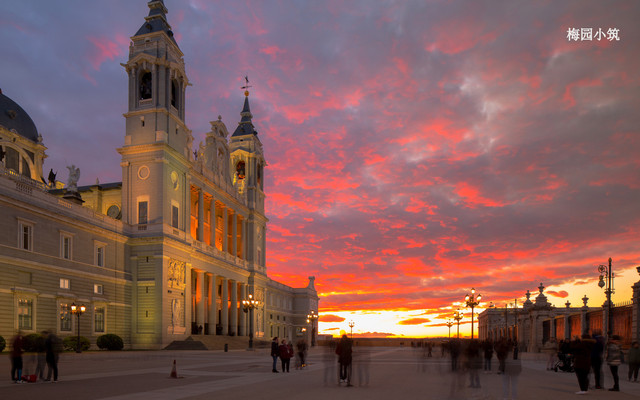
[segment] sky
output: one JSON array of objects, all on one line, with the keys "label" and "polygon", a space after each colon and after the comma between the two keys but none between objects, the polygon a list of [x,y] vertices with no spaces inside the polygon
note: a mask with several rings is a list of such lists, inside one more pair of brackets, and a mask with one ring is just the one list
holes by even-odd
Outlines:
[{"label": "sky", "polygon": [[[353,334],[371,336],[447,336],[445,323],[459,306],[466,313],[460,328],[464,336],[470,331],[470,312],[461,302],[473,286],[483,297],[478,312],[491,303],[501,307],[517,298],[520,305],[528,289],[535,296],[542,281],[549,301],[560,308],[568,301],[579,307],[587,294],[590,306],[600,306],[606,298],[598,285],[597,266],[612,258],[615,275],[615,302],[629,301],[640,263],[640,90],[640,3],[635,1],[357,1],[244,1],[166,0],[168,19],[184,57],[191,86],[187,90],[186,121],[198,145],[219,115],[232,132],[241,116],[243,76],[249,75],[251,109],[268,164],[265,174],[268,276],[281,282],[302,288],[313,275],[320,298],[320,333],[337,334],[354,321]],[[145,0],[70,1],[3,0],[0,4],[0,89],[30,113],[48,149],[44,169],[57,171],[59,180],[66,181],[67,165],[74,164],[81,169],[80,185],[122,181],[117,148],[124,144],[127,80],[125,69],[130,38],[144,22],[148,8]],[[571,28],[581,34],[577,41],[567,37]]]}]

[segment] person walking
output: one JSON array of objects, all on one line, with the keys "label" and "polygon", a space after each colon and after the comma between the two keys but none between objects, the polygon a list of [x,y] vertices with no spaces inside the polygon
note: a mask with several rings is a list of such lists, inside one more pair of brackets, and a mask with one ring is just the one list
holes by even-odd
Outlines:
[{"label": "person walking", "polygon": [[543,352],[547,354],[547,359],[546,370],[548,371],[553,370],[555,363],[555,359],[558,351],[557,346],[558,348],[556,339],[552,336],[543,346]]},{"label": "person walking", "polygon": [[348,338],[345,333],[341,338],[336,347],[336,353],[338,356],[338,360],[340,367],[340,382],[346,382],[347,386],[351,386],[351,375],[352,353],[352,340]]},{"label": "person walking", "polygon": [[[297,352],[300,362],[299,368],[301,369],[305,367],[306,365],[306,357],[307,345],[306,341],[302,338],[296,343]],[[296,368],[298,368],[298,365],[296,365]]]},{"label": "person walking", "polygon": [[271,344],[271,354],[273,361],[272,373],[278,373],[277,366],[277,361],[279,353],[278,337],[274,337]]},{"label": "person walking", "polygon": [[638,374],[640,367],[640,349],[638,341],[634,341],[628,353],[628,360],[629,366],[628,377],[629,381],[632,381],[632,377],[634,382],[638,382]]},{"label": "person walking", "polygon": [[594,377],[595,385],[595,389],[602,389],[602,369],[604,346],[604,339],[599,331],[593,333],[593,338],[595,342],[592,348],[591,359],[591,363]]},{"label": "person walking", "polygon": [[503,388],[503,399],[508,400],[517,400],[517,390],[518,380],[522,370],[521,360],[517,358],[517,354],[512,354],[510,351],[510,347],[508,347],[504,360],[504,369],[502,374]]},{"label": "person walking", "polygon": [[279,355],[281,362],[282,372],[289,372],[290,364],[290,359],[293,354],[293,349],[287,343],[285,339],[283,339],[279,347]]},{"label": "person walking", "polygon": [[57,367],[59,355],[59,348],[60,346],[58,337],[52,332],[48,332],[47,337],[45,341],[45,351],[46,361],[48,368],[47,377],[46,381],[50,381],[54,383],[58,381],[58,367]]},{"label": "person walking", "polygon": [[12,349],[10,353],[11,365],[11,375],[13,383],[23,383],[22,376],[23,362],[22,358],[23,350],[23,337],[19,331],[12,339]]},{"label": "person walking", "polygon": [[589,380],[588,375],[591,368],[591,355],[592,349],[595,344],[595,340],[591,339],[588,334],[583,334],[581,339],[576,338],[576,340],[571,343],[571,349],[574,359],[574,368],[578,381],[580,390],[575,394],[583,395],[588,393]]},{"label": "person walking", "polygon": [[494,351],[493,347],[494,347],[493,343],[490,339],[483,341],[484,361],[484,369],[485,373],[490,373],[490,372],[492,368],[491,363],[492,365],[492,359]]},{"label": "person walking", "polygon": [[612,376],[614,380],[614,386],[608,390],[610,391],[619,391],[619,382],[618,369],[622,361],[622,352],[619,344],[620,336],[614,335],[609,339],[609,343],[607,345],[607,350],[606,361],[609,366]]}]

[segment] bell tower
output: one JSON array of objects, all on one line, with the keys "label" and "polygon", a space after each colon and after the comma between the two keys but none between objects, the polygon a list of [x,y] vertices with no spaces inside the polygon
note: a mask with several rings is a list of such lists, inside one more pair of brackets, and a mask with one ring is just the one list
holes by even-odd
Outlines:
[{"label": "bell tower", "polygon": [[239,192],[245,194],[250,212],[248,223],[248,248],[253,250],[253,254],[248,254],[248,260],[259,265],[265,266],[266,228],[267,219],[265,215],[264,204],[265,199],[264,188],[264,169],[266,162],[264,157],[262,144],[252,122],[253,115],[250,110],[249,99],[249,80],[245,77],[246,85],[241,88],[245,90],[244,106],[240,114],[242,118],[230,139],[231,166],[233,174],[233,181]]},{"label": "bell tower", "polygon": [[148,1],[149,13],[140,29],[131,38],[128,63],[122,64],[128,75],[128,111],[124,116],[126,120],[125,146],[149,144],[161,142],[166,143],[188,159],[193,138],[184,121],[185,115],[185,90],[189,83],[185,70],[183,55],[176,42],[166,16],[167,10],[162,0]]}]

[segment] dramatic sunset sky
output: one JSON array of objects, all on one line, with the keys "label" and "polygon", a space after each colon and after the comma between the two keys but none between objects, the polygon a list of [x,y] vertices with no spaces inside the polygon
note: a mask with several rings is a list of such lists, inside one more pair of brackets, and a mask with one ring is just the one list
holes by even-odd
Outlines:
[{"label": "dramatic sunset sky", "polygon": [[[603,304],[605,294],[597,286],[597,266],[612,257],[616,280],[615,302],[629,301],[640,263],[640,1],[295,1],[291,0],[245,1],[165,0],[169,21],[184,55],[191,86],[187,92],[187,122],[198,144],[219,114],[232,132],[241,116],[243,75],[251,79],[251,108],[268,163],[265,175],[269,223],[267,259],[269,276],[289,285],[304,286],[313,274],[321,299],[319,332],[336,334],[354,320],[354,334],[422,336],[447,335],[446,321],[472,286],[499,307],[536,289],[543,281],[549,301],[560,307],[568,300],[577,307],[586,293],[591,307]],[[128,80],[121,64],[127,60],[129,39],[143,23],[148,11],[146,0],[70,1],[3,0],[0,4],[0,88],[31,115],[48,147],[45,169],[53,168],[66,183],[68,164],[81,168],[80,184],[122,181],[117,148],[123,145]],[[603,29],[602,39],[567,41],[568,28]],[[620,40],[609,41],[605,33],[618,28]],[[470,331],[468,309],[461,330]]]}]

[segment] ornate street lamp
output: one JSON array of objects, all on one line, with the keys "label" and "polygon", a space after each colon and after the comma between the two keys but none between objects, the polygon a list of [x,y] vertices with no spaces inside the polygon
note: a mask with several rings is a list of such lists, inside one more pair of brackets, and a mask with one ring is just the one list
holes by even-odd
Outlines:
[{"label": "ornate street lamp", "polygon": [[70,307],[71,309],[71,313],[76,315],[78,323],[77,324],[77,332],[78,330],[76,349],[76,353],[81,353],[82,351],[81,345],[80,342],[80,317],[86,310],[86,309],[85,305],[76,306],[74,302]]},{"label": "ornate street lamp", "polygon": [[612,260],[610,257],[608,260],[608,265],[598,265],[598,272],[600,273],[598,285],[601,288],[605,287],[605,291],[607,302],[607,338],[610,338],[612,332],[611,309],[612,304],[611,300],[611,296],[614,292],[613,283],[614,275],[612,271]]},{"label": "ornate street lamp", "polygon": [[356,324],[352,321],[351,320],[348,324],[351,330],[351,340],[353,337],[353,328],[355,325]]},{"label": "ornate street lamp", "polygon": [[467,294],[465,297],[465,302],[466,306],[471,308],[471,339],[473,339],[474,335],[474,308],[480,304],[481,296],[481,294],[479,294],[475,295],[475,290],[473,287],[471,290],[471,294]]},{"label": "ornate street lamp", "polygon": [[311,337],[311,346],[315,346],[316,344],[315,335],[316,337],[314,323],[319,317],[314,310],[310,310],[310,314],[307,315],[307,319],[308,323],[310,321],[312,326]]},{"label": "ornate street lamp", "polygon": [[250,323],[249,342],[249,350],[253,350],[253,336],[254,330],[253,323],[254,319],[253,310],[259,306],[259,302],[253,298],[252,294],[249,294],[248,299],[242,300],[243,311],[249,314]]},{"label": "ornate street lamp", "polygon": [[450,340],[450,333],[451,327],[455,324],[450,320],[449,319],[446,323],[446,325],[449,329],[449,334],[448,336]]},{"label": "ornate street lamp", "polygon": [[463,313],[460,312],[460,310],[457,310],[454,314],[453,318],[457,323],[457,337],[459,340],[459,334],[460,320],[463,319]]}]

